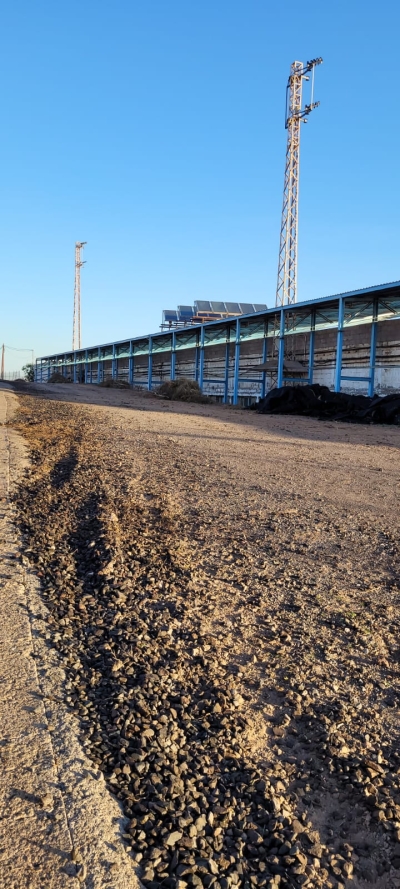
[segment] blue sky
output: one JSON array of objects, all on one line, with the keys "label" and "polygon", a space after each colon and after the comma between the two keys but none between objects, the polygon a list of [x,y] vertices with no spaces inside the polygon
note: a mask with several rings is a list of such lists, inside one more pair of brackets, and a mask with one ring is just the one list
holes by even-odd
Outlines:
[{"label": "blue sky", "polygon": [[[2,306],[0,340],[9,346],[34,348],[36,356],[71,348],[75,240],[87,240],[82,278],[82,338],[84,346],[158,330],[162,310],[203,298],[274,303],[285,153],[284,96],[291,61],[323,56],[324,64],[317,69],[315,97],[322,103],[302,130],[298,300],[399,279],[399,163],[400,125],[397,105],[399,5],[395,0],[297,3],[262,0],[145,0],[85,1],[16,0],[3,6],[0,60],[2,89],[0,241]],[[19,356],[7,353],[6,370],[20,367]]]}]

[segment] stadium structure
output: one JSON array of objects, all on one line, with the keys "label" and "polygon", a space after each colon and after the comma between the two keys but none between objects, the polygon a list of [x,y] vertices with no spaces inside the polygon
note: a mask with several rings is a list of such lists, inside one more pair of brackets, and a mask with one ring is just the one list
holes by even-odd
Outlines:
[{"label": "stadium structure", "polygon": [[[198,306],[188,307],[197,310],[180,323],[179,317],[168,319],[164,312],[162,331],[77,350],[54,354],[37,359],[35,369],[36,382],[46,382],[56,373],[73,382],[91,384],[113,379],[151,390],[167,380],[182,378],[196,380],[204,393],[221,402],[244,405],[262,398],[270,387],[314,382],[326,385],[334,390],[370,394],[385,394],[400,390],[400,281],[305,302],[259,309],[259,305],[226,303],[214,320],[199,320]],[[238,314],[229,314],[228,307],[239,308]],[[209,302],[204,311],[213,311]]]}]

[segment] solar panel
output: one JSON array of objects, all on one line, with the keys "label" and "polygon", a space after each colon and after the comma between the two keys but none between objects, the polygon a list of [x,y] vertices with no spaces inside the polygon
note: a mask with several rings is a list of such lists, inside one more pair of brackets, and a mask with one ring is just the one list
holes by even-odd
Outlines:
[{"label": "solar panel", "polygon": [[211,310],[216,313],[225,313],[225,303],[223,302],[215,301],[211,301]]},{"label": "solar panel", "polygon": [[211,305],[209,301],[195,301],[194,305],[197,312],[207,312],[211,311]]},{"label": "solar panel", "polygon": [[170,322],[177,321],[178,319],[178,315],[177,311],[173,310],[163,310],[163,322],[167,323]]},{"label": "solar panel", "polygon": [[180,320],[185,319],[190,319],[192,318],[194,314],[194,310],[192,306],[178,306],[178,312],[179,318]]},{"label": "solar panel", "polygon": [[253,313],[255,310],[253,304],[241,303],[240,306],[241,310],[243,314]]},{"label": "solar panel", "polygon": [[238,303],[232,302],[226,302],[225,304],[226,312],[236,314],[240,314],[241,312],[240,306]]},{"label": "solar panel", "polygon": [[256,312],[265,310],[268,308],[266,304],[254,304],[254,308]]}]

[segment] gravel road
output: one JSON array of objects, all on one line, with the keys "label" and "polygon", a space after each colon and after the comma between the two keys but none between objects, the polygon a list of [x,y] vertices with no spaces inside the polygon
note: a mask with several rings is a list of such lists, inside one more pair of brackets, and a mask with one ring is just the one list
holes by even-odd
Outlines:
[{"label": "gravel road", "polygon": [[147,889],[199,887],[379,887],[400,887],[399,614],[399,429],[318,422],[303,418],[261,416],[221,406],[169,404],[149,395],[69,385],[28,387],[20,392],[20,412],[14,425],[23,434],[31,452],[31,466],[16,498],[26,560],[39,576],[48,613],[46,636],[63,661],[66,703],[80,720],[82,742],[93,766],[101,771],[129,820],[124,837]]}]

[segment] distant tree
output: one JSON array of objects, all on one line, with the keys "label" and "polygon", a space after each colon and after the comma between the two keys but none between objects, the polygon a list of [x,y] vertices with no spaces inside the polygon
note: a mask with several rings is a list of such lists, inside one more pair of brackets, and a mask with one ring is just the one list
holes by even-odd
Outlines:
[{"label": "distant tree", "polygon": [[24,379],[29,382],[33,382],[34,380],[34,365],[30,363],[28,363],[22,367],[22,372],[24,376]]}]

